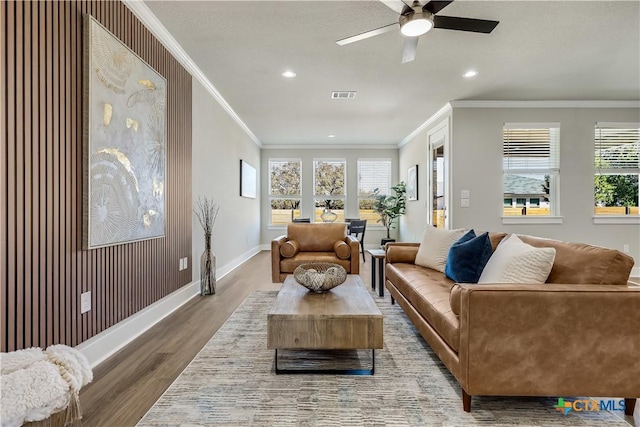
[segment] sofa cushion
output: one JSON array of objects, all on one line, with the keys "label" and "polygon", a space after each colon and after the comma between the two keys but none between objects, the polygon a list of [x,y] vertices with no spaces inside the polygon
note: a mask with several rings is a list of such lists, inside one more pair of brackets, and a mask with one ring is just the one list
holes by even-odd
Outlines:
[{"label": "sofa cushion", "polygon": [[453,350],[457,352],[459,348],[459,319],[451,310],[449,299],[450,288],[455,284],[441,272],[406,263],[386,264],[386,279],[392,283],[438,333]]},{"label": "sofa cushion", "polygon": [[300,252],[291,258],[284,258],[280,260],[280,273],[292,273],[299,265],[307,263],[318,262],[322,262],[338,264],[345,268],[346,272],[351,274],[351,260],[342,260],[337,257],[333,251],[329,252]]},{"label": "sofa cushion", "polygon": [[474,230],[470,230],[451,246],[448,255],[445,270],[446,276],[457,283],[477,283],[481,273],[493,252],[491,242],[488,233],[484,233],[477,237]]},{"label": "sofa cushion", "polygon": [[300,252],[323,252],[334,251],[333,246],[336,241],[344,241],[346,237],[346,223],[289,223],[287,229],[287,236],[289,240],[296,240],[300,246]]},{"label": "sofa cushion", "polygon": [[299,244],[294,240],[290,240],[281,245],[280,249],[280,253],[282,257],[288,258],[293,257],[299,250]]},{"label": "sofa cushion", "polygon": [[547,279],[547,283],[583,284],[626,285],[634,264],[633,258],[617,250],[584,244],[520,235],[522,241],[536,247],[552,247],[557,251],[553,267]]},{"label": "sofa cushion", "polygon": [[432,227],[427,227],[424,232],[422,240],[415,260],[415,264],[424,267],[430,268],[440,272],[444,273],[449,250],[453,243],[465,234],[465,229],[445,230]]},{"label": "sofa cushion", "polygon": [[351,250],[349,246],[346,242],[342,241],[336,241],[334,245],[334,251],[337,257],[344,260],[345,259],[349,259],[351,254]]},{"label": "sofa cushion", "polygon": [[545,282],[552,268],[556,252],[554,248],[536,248],[521,241],[517,235],[513,234],[507,239],[501,242],[487,263],[477,283],[520,283],[541,284]]}]

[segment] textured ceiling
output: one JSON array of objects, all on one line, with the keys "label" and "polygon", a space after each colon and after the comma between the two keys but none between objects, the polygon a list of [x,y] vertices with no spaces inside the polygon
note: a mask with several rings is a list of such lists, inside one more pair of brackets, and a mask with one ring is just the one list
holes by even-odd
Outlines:
[{"label": "textured ceiling", "polygon": [[[336,40],[398,21],[397,14],[379,1],[147,1],[147,5],[196,63],[248,127],[264,145],[333,145],[338,144],[395,145],[418,127],[446,103],[453,100],[640,100],[640,1],[469,1],[457,0],[442,11],[440,15],[498,20],[501,24],[489,35],[435,29],[420,38],[415,61],[400,65],[403,39],[398,30],[345,46],[337,46]],[[354,90],[358,92],[355,100],[330,100],[332,90]],[[462,74],[471,67],[480,73],[473,79],[463,79]],[[280,75],[287,68],[298,73],[295,79],[285,79]]]}]

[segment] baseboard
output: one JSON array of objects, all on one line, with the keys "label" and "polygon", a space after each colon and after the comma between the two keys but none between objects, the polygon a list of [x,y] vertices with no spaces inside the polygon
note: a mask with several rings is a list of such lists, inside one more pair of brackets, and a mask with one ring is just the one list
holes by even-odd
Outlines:
[{"label": "baseboard", "polygon": [[[92,368],[96,366],[111,356],[197,295],[200,291],[199,281],[195,281],[184,286],[108,329],[76,346],[79,351],[86,356]],[[221,279],[262,250],[262,246],[257,246],[238,257],[216,270],[217,279]]]}]

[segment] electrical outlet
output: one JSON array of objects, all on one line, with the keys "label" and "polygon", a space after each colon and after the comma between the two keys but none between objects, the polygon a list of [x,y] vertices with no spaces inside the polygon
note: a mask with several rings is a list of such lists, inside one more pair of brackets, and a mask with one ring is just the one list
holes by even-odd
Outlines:
[{"label": "electrical outlet", "polygon": [[467,198],[463,199],[461,199],[461,207],[466,208],[468,208],[470,206],[469,199]]},{"label": "electrical outlet", "polygon": [[83,314],[91,310],[91,291],[87,291],[89,292],[82,293],[81,296],[81,314]]},{"label": "electrical outlet", "polygon": [[624,244],[623,247],[623,252],[625,253],[629,253],[629,251],[630,249],[628,244]]}]

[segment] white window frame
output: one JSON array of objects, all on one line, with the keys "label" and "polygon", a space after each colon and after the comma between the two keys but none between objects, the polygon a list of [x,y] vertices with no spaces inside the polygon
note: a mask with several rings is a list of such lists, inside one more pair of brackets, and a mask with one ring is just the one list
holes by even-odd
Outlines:
[{"label": "white window frame", "polygon": [[[369,196],[365,196],[361,195],[360,191],[361,169],[361,162],[377,162],[384,163],[388,164],[388,169],[389,173],[388,178],[388,182],[384,194],[388,195],[391,191],[392,181],[392,159],[388,158],[358,158],[356,162],[357,172],[357,213],[360,218],[360,200],[373,200]],[[367,222],[367,228],[373,228],[386,229],[382,224],[378,222],[371,223]]]},{"label": "white window frame", "polygon": [[[596,138],[598,129],[605,128],[634,129],[640,129],[640,122],[598,122],[595,124],[594,135],[594,176],[601,174],[615,174],[638,173],[640,176],[640,164],[638,168],[608,168],[596,167],[595,159],[595,154],[598,144]],[[593,212],[593,223],[609,225],[614,224],[640,224],[640,214],[618,215],[610,215],[602,214],[598,215]],[[595,188],[594,190],[594,206],[595,204]]]},{"label": "white window frame", "polygon": [[[347,191],[347,170],[348,166],[346,158],[314,158],[312,163],[313,173],[313,207],[312,222],[315,222],[315,213],[316,205],[319,200],[339,200],[343,201],[344,207],[343,209],[346,215]],[[343,179],[344,183],[343,190],[343,195],[334,195],[328,196],[320,195],[316,194],[316,166],[317,162],[331,162],[340,163],[344,164],[344,175]]]},{"label": "white window frame", "polygon": [[[549,175],[549,197],[550,210],[549,215],[536,215],[528,216],[524,215],[510,216],[502,215],[501,219],[503,224],[563,224],[563,218],[560,214],[560,155],[561,133],[561,124],[558,122],[525,122],[521,123],[504,123],[502,137],[502,146],[503,154],[505,145],[504,134],[504,129],[557,129],[557,147],[551,147],[550,157],[552,158],[552,165],[548,168],[511,168],[504,164],[504,153],[503,156],[503,182],[506,174],[522,174]],[[510,197],[504,196],[504,185],[502,189],[503,200]],[[518,197],[514,196],[512,198],[515,204]],[[524,198],[528,201],[529,196],[519,198]],[[503,205],[500,210],[504,209]],[[555,160],[552,156],[556,156]]]},{"label": "white window frame", "polygon": [[[269,158],[267,170],[268,176],[268,187],[269,211],[268,226],[278,228],[286,226],[286,224],[272,224],[272,213],[271,204],[273,200],[299,200],[300,212],[302,209],[302,201],[303,169],[303,163],[301,158]],[[300,179],[299,194],[289,195],[276,195],[272,194],[271,176],[272,164],[278,162],[297,162],[300,166]]]}]

